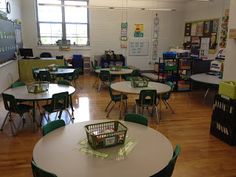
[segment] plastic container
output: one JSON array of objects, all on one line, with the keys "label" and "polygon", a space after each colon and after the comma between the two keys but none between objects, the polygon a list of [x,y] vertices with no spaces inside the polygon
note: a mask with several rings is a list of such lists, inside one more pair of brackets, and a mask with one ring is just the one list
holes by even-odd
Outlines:
[{"label": "plastic container", "polygon": [[226,96],[232,99],[236,99],[236,81],[222,81],[219,85],[219,94],[225,96]]},{"label": "plastic container", "polygon": [[86,125],[85,128],[86,133],[88,141],[88,142],[91,146],[93,149],[104,148],[121,144],[124,144],[126,136],[127,131],[127,127],[122,124],[121,122],[117,121],[108,121],[110,122],[105,122],[94,124]]},{"label": "plastic container", "polygon": [[48,91],[49,86],[49,82],[45,81],[37,81],[39,82],[34,82],[27,84],[27,89],[29,93],[39,93]]},{"label": "plastic container", "polygon": [[138,87],[147,87],[148,85],[148,81],[150,81],[146,78],[138,77],[132,77],[131,80],[131,86],[135,88]]}]

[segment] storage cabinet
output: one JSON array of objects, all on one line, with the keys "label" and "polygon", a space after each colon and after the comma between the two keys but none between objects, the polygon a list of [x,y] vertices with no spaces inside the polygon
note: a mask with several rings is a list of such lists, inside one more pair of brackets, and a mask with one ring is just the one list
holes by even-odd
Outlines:
[{"label": "storage cabinet", "polygon": [[192,65],[192,60],[189,56],[177,55],[177,54],[173,52],[172,54],[170,53],[164,53],[163,56],[162,61],[160,58],[159,61],[159,66],[158,77],[158,81],[163,82],[169,81],[173,82],[175,91],[185,91],[190,90],[190,80]]},{"label": "storage cabinet", "polygon": [[212,119],[211,120],[210,133],[216,137],[227,143],[231,145],[236,145],[236,100],[230,99],[217,94],[215,97],[213,107]]}]

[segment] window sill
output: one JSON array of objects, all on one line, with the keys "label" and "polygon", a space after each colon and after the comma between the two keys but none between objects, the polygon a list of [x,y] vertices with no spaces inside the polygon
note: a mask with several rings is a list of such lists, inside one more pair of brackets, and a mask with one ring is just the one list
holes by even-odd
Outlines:
[{"label": "window sill", "polygon": [[[59,46],[53,45],[39,45],[38,44],[37,49],[50,50],[59,50]],[[92,48],[89,46],[71,46],[69,51],[78,50],[78,49],[81,50],[89,50]],[[67,51],[66,49],[65,51]]]}]

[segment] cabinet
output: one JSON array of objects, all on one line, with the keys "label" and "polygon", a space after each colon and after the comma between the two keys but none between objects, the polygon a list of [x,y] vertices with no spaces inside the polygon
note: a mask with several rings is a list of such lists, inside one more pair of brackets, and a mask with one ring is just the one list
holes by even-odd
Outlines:
[{"label": "cabinet", "polygon": [[190,90],[191,87],[190,82],[190,78],[192,70],[192,61],[191,57],[188,56],[178,55],[175,53],[168,52],[163,54],[163,58],[161,59],[160,57],[159,62],[158,81],[163,82],[171,81],[174,85],[174,90],[177,91],[186,91]]}]

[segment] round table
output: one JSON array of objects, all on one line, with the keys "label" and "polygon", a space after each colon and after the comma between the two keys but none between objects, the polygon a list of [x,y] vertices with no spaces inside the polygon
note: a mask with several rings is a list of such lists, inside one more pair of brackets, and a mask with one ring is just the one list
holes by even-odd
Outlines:
[{"label": "round table", "polygon": [[[136,142],[135,146],[127,156],[123,160],[109,159],[101,159],[101,158],[86,154],[79,150],[80,146],[79,142],[87,137],[83,126],[108,120],[97,120],[95,121],[91,121],[67,125],[67,126],[58,129],[48,134],[40,139],[35,146],[33,152],[33,158],[38,166],[46,170],[54,173],[60,177],[95,177],[93,176],[102,177],[133,177],[131,176],[140,177],[148,177],[158,172],[166,166],[172,157],[173,153],[173,149],[171,143],[164,135],[153,129],[139,124],[121,121],[124,125],[128,127],[128,132],[127,130],[128,137],[133,138]],[[102,149],[107,153],[118,146]]]},{"label": "round table", "polygon": [[120,70],[116,71],[112,70],[109,68],[103,68],[101,69],[96,69],[95,72],[99,74],[101,70],[105,70],[110,71],[110,74],[113,75],[119,75],[120,79],[120,82],[122,80],[121,75],[131,74],[133,71],[133,69],[129,69],[123,68]]},{"label": "round table", "polygon": [[191,75],[191,77],[190,78],[195,81],[207,84],[215,85],[219,85],[219,83],[223,80],[221,79],[217,76],[213,75],[210,75],[206,73],[198,73],[200,74],[195,74]]},{"label": "round table", "polygon": [[[171,92],[171,87],[169,85],[156,82],[149,82],[147,87],[137,87],[135,88],[131,86],[131,82],[129,81],[122,81],[120,82],[112,83],[111,86],[112,89],[119,92],[127,94],[139,94],[141,90],[147,89],[152,90],[156,90],[158,96],[159,95],[169,92],[170,90]],[[122,112],[121,108],[122,109],[120,105],[120,118],[122,117],[121,112]],[[159,106],[160,111],[161,109],[161,101],[160,100]],[[159,115],[161,119],[161,111],[160,113]],[[159,98],[161,99],[161,97]]]},{"label": "round table", "polygon": [[[55,84],[49,84],[49,86],[48,91],[39,93],[29,93],[27,89],[27,86],[23,86],[12,88],[10,88],[4,91],[3,93],[7,94],[12,95],[16,98],[14,99],[21,100],[32,101],[34,109],[33,110],[33,118],[35,122],[35,102],[38,101],[43,100],[47,100],[52,99],[52,95],[57,93],[66,92],[66,91],[71,95],[75,92],[75,88],[71,86]],[[73,107],[72,102],[71,100],[71,106],[73,112]]]},{"label": "round table", "polygon": [[72,68],[59,68],[55,71],[49,71],[50,70],[43,68],[45,69],[42,68],[40,69],[38,69],[34,70],[34,73],[39,74],[40,71],[48,71],[50,72],[50,74],[59,76],[69,74],[71,74],[76,70]]},{"label": "round table", "polygon": [[[191,75],[190,79],[191,78],[194,81],[206,84],[215,85],[213,86],[218,86],[219,84],[219,83],[223,80],[218,77],[220,76],[210,75],[206,73],[198,73],[200,74],[195,74]],[[208,88],[205,93],[204,98],[205,100],[208,93],[210,88]]]},{"label": "round table", "polygon": [[171,87],[168,85],[156,82],[149,82],[147,87],[145,87],[135,88],[131,86],[131,82],[129,81],[121,81],[123,82],[119,82],[113,83],[111,84],[111,88],[116,91],[124,93],[133,94],[139,94],[141,90],[147,89],[152,90],[156,90],[157,94],[163,94],[168,92],[171,91]]}]

